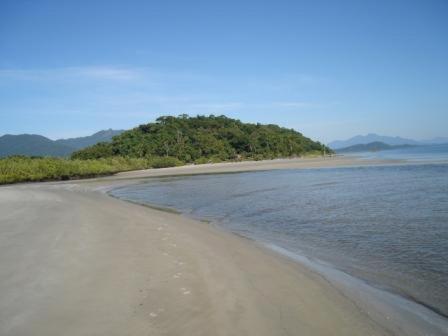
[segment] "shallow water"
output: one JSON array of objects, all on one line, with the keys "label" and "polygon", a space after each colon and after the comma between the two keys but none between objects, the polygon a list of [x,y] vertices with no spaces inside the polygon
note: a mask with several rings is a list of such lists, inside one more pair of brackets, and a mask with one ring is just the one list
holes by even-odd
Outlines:
[{"label": "shallow water", "polygon": [[296,254],[323,261],[378,288],[393,292],[426,306],[442,315],[448,316],[448,163],[392,166],[296,170],[287,170],[153,179],[140,184],[123,187],[112,191],[113,195],[124,199],[174,208],[193,217],[208,219],[229,230],[279,247]]}]

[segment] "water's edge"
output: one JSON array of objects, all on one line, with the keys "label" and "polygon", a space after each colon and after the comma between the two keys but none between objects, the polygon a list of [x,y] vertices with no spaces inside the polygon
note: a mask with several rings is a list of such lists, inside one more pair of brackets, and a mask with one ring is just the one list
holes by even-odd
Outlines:
[{"label": "water's edge", "polygon": [[395,334],[439,336],[448,335],[448,320],[429,308],[417,302],[386,290],[377,288],[364,281],[336,268],[331,264],[290,251],[284,248],[265,241],[256,239],[220,226],[218,222],[189,215],[175,208],[151,204],[147,202],[137,202],[115,196],[112,191],[124,187],[122,185],[104,191],[111,197],[157,210],[188,217],[197,220],[208,223],[219,229],[230,233],[241,238],[248,239],[281,256],[297,263],[325,279],[332,287],[350,300],[363,312],[376,323]]},{"label": "water's edge", "polygon": [[267,248],[300,264],[320,275],[345,296],[356,304],[356,306],[369,316],[375,322],[396,334],[401,335],[448,335],[448,320],[430,309],[416,302],[382,289],[377,288],[360,279],[340,270],[329,264],[316,259],[311,259],[306,256],[295,253],[273,244],[267,243],[261,243]]}]

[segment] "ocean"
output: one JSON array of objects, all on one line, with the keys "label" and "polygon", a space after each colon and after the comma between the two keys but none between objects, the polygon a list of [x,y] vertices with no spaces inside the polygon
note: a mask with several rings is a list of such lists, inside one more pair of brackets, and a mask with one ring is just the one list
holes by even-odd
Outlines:
[{"label": "ocean", "polygon": [[189,216],[207,220],[220,227],[261,242],[277,250],[341,272],[373,288],[392,294],[426,308],[440,316],[448,317],[448,145],[419,147],[372,153],[356,154],[364,158],[400,159],[405,160],[404,164],[360,167],[284,170],[147,179],[141,183],[119,188],[111,191],[111,195],[127,200],[175,209]]}]

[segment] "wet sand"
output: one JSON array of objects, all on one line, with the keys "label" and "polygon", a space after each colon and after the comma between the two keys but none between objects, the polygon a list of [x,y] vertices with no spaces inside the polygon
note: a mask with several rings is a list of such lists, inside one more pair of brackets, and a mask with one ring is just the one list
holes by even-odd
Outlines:
[{"label": "wet sand", "polygon": [[386,335],[390,333],[370,319],[368,315],[323,278],[309,269],[268,250],[254,242],[220,230],[205,223],[174,214],[129,203],[110,197],[103,192],[114,185],[128,183],[143,177],[272,169],[303,168],[360,165],[385,163],[335,157],[337,158],[265,161],[193,166],[123,173],[110,177],[92,180],[14,185],[0,188],[0,335]]}]

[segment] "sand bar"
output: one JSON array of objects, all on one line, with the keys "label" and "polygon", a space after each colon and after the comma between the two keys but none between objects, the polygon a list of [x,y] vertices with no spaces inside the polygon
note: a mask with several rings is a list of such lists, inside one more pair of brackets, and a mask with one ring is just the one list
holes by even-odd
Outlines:
[{"label": "sand bar", "polygon": [[207,224],[177,215],[117,200],[103,193],[112,185],[130,183],[135,179],[153,176],[275,169],[344,166],[386,163],[335,157],[323,159],[303,159],[217,164],[123,173],[115,176],[92,180],[14,185],[0,187],[0,335],[258,335],[389,335],[389,331],[375,323],[367,314],[319,275],[250,241],[212,227]]}]

